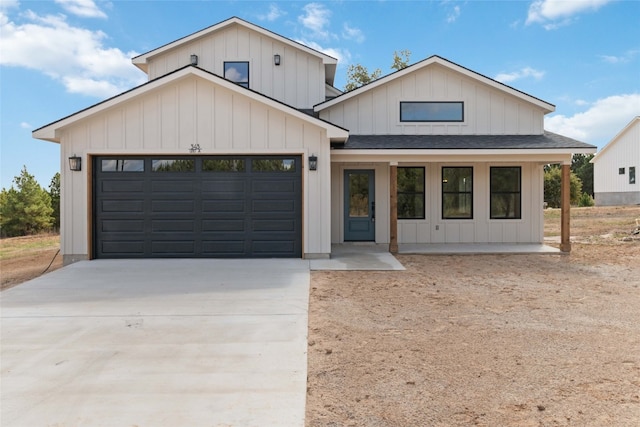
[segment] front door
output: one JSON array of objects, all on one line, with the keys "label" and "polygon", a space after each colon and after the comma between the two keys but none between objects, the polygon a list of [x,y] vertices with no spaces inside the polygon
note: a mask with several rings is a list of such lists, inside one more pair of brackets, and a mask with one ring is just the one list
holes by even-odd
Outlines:
[{"label": "front door", "polygon": [[345,170],[344,175],[344,203],[345,209],[344,216],[345,230],[344,241],[375,241],[375,225],[374,170]]}]

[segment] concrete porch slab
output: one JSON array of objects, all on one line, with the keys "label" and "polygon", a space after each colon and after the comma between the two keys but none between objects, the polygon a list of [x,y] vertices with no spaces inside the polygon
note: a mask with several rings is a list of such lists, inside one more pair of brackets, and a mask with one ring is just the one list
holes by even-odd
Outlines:
[{"label": "concrete porch slab", "polygon": [[346,243],[332,245],[331,259],[314,259],[309,261],[311,270],[322,270],[363,271],[367,270],[374,271],[401,271],[405,270],[404,266],[388,251],[388,245],[384,244],[364,243]]},{"label": "concrete porch slab", "polygon": [[403,244],[399,245],[399,254],[419,254],[442,255],[453,255],[490,254],[562,254],[562,252],[557,248],[542,244],[504,244],[500,243],[490,244],[472,244],[464,243],[450,244]]}]

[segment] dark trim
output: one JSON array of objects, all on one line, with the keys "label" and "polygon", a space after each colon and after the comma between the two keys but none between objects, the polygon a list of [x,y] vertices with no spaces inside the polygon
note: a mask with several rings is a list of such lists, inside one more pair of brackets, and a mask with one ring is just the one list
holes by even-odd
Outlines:
[{"label": "dark trim", "polygon": [[[444,123],[455,122],[459,123],[464,121],[464,101],[400,101],[399,116],[400,114],[400,122],[418,123],[427,122],[436,123],[440,122]],[[461,119],[459,120],[456,119],[452,120],[427,120],[429,119],[417,120],[403,119],[403,104],[461,104]]]},{"label": "dark trim", "polygon": [[[234,83],[242,87],[249,88],[250,88],[250,61],[223,61],[223,69],[224,77],[225,79]],[[244,83],[245,82],[238,82],[231,80],[226,77],[226,65],[229,64],[246,64],[247,66],[247,78],[246,87]]]},{"label": "dark trim", "polygon": [[[474,166],[442,166],[441,171],[441,220],[474,220],[474,180]],[[445,192],[444,187],[444,169],[471,169],[471,177],[472,181],[471,186],[471,191],[467,191],[459,192],[461,191],[453,192],[451,191]],[[444,197],[445,194],[471,194],[471,201],[470,199],[471,206],[470,217],[445,217],[445,213],[444,208],[445,208]]]},{"label": "dark trim", "polygon": [[399,186],[397,192],[397,199],[399,199],[400,194],[404,194],[413,195],[422,194],[422,209],[421,216],[411,217],[401,217],[398,212],[397,220],[403,220],[426,219],[426,168],[423,166],[398,166],[397,168],[398,176],[401,169],[422,169],[422,192],[401,192]]},{"label": "dark trim", "polygon": [[[489,195],[490,207],[489,216],[491,220],[522,220],[522,166],[490,166],[489,185]],[[493,194],[519,194],[519,201],[518,216],[510,217],[493,217]],[[517,169],[519,173],[518,190],[517,192],[513,191],[492,191],[493,169]]]}]

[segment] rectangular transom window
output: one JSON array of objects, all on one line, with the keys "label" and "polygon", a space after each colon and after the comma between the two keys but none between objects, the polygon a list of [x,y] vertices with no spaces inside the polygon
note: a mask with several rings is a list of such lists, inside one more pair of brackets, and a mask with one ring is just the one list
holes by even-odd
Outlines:
[{"label": "rectangular transom window", "polygon": [[398,219],[425,219],[425,167],[398,167],[397,172],[397,207]]},{"label": "rectangular transom window", "polygon": [[400,102],[400,122],[464,122],[464,102]]},{"label": "rectangular transom window", "polygon": [[490,219],[521,219],[521,167],[490,167]]},{"label": "rectangular transom window", "polygon": [[636,168],[634,167],[629,167],[629,184],[635,184],[636,182]]},{"label": "rectangular transom window", "polygon": [[473,167],[442,167],[442,219],[473,219]]},{"label": "rectangular transom window", "polygon": [[144,172],[144,159],[103,159],[101,162],[101,172]]},{"label": "rectangular transom window", "polygon": [[244,87],[249,88],[249,62],[241,62],[224,62],[224,78],[231,81],[236,83]]}]

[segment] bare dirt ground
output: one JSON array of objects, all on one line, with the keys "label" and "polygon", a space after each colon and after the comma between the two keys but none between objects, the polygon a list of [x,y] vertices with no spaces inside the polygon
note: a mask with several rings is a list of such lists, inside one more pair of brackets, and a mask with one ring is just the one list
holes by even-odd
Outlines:
[{"label": "bare dirt ground", "polygon": [[56,254],[59,248],[59,235],[39,235],[37,236],[30,236],[0,239],[0,282],[2,290],[9,288],[39,276],[43,273],[53,259],[51,266],[47,271],[52,271],[62,266],[62,255]]},{"label": "bare dirt ground", "polygon": [[[640,240],[630,234],[640,213],[640,207],[572,209],[573,252],[569,255],[445,256],[411,255],[397,256],[407,272],[314,272],[312,276],[309,321],[307,426],[640,426]],[[559,211],[547,210],[545,233],[551,240],[560,233]]]}]

